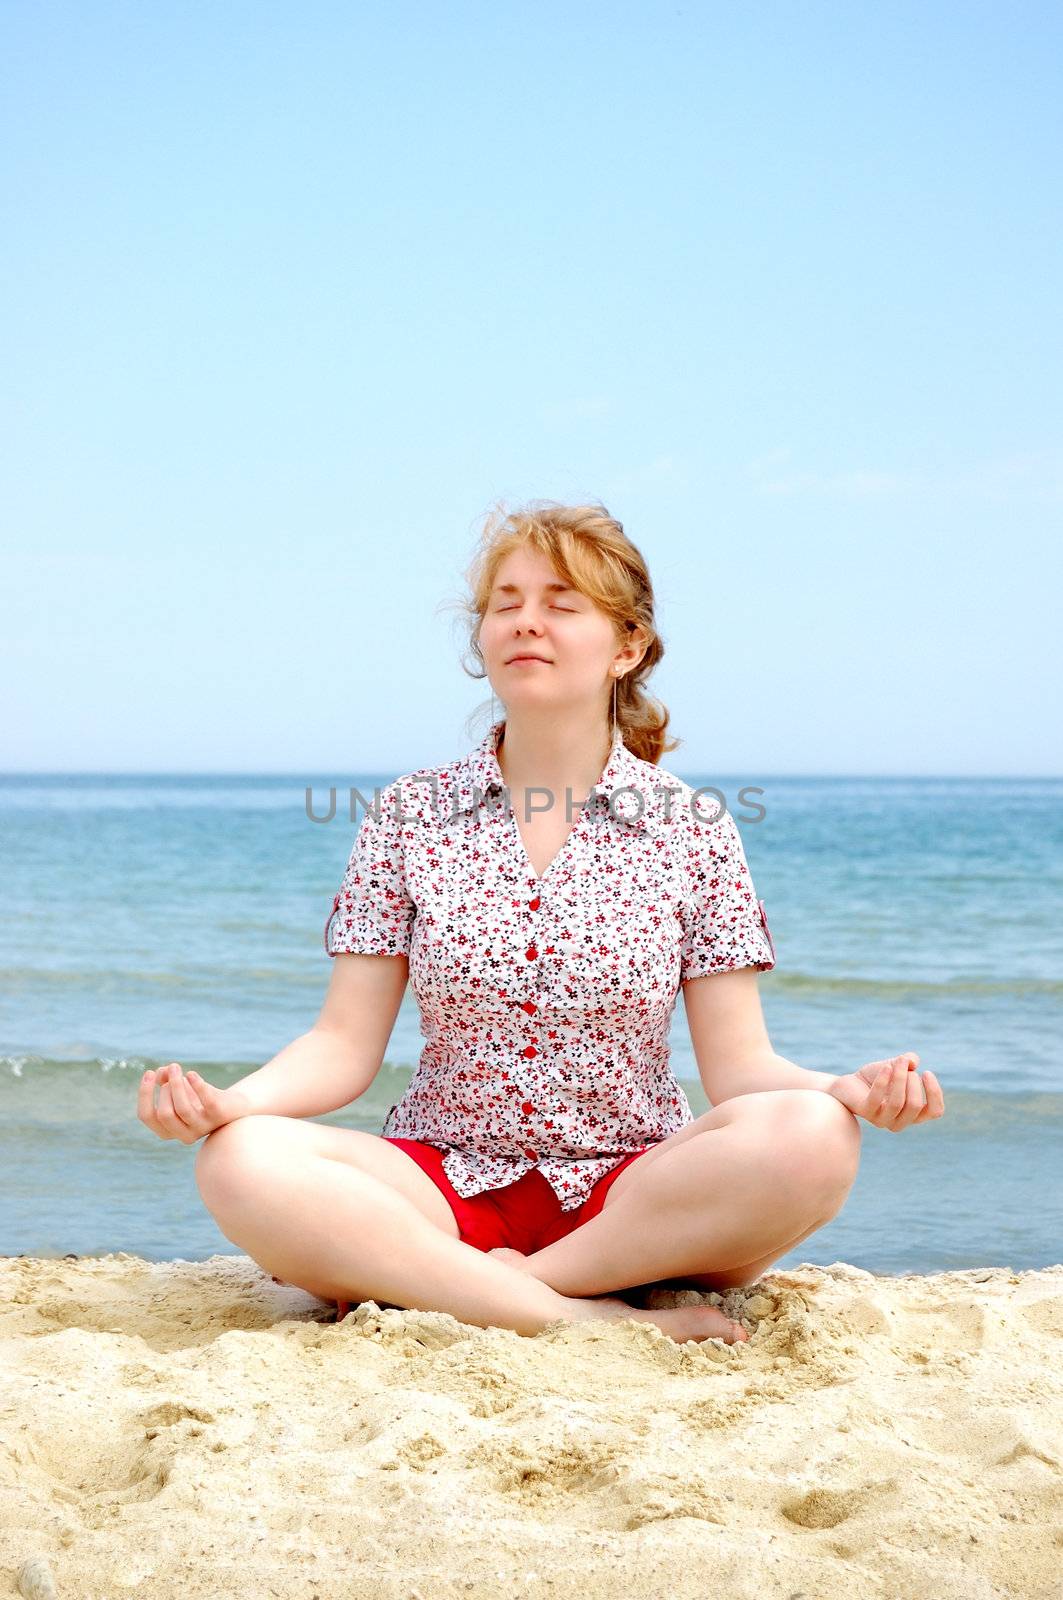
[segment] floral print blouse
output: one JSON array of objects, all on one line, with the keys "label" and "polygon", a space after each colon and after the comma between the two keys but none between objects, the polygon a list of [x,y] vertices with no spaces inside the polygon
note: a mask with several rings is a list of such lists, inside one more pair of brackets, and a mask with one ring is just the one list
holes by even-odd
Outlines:
[{"label": "floral print blouse", "polygon": [[496,755],[505,720],[496,722],[472,754],[440,767],[419,769],[390,783],[364,815],[325,929],[326,953],[406,954],[426,1045],[404,1095],[388,1112],[382,1133],[422,1140],[446,1150],[443,1170],[463,1198],[507,1185],[538,1166],[567,1212],[584,1203],[595,1183],[632,1151],[659,1141],[694,1119],[685,1094],[670,1066],[669,1027],[681,984],[688,979],[749,965],[764,971],[775,966],[774,944],[733,817],[679,779],[628,751],[617,728],[604,772],[582,807],[572,798],[573,829],[541,879],[531,866]]}]

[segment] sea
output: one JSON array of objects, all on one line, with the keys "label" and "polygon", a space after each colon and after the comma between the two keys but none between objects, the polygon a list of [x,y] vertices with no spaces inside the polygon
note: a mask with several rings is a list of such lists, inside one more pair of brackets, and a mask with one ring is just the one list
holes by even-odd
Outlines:
[{"label": "sea", "polygon": [[[204,1207],[193,1178],[196,1147],[158,1139],[135,1115],[141,1072],[173,1059],[223,1087],[255,1069],[314,1023],[332,971],[322,935],[365,805],[396,773],[349,775],[0,775],[0,1254],[56,1258],[126,1252],[154,1261],[239,1254]],[[758,980],[774,1050],[804,1068],[839,1073],[912,1049],[942,1084],[944,1116],[894,1134],[862,1122],[861,1170],[840,1214],[775,1264],[844,1262],[888,1276],[1004,1265],[1018,1272],[1061,1262],[1063,1240],[1063,779],[713,776],[668,769],[722,796],[736,819],[776,946],[777,966]],[[377,1080],[356,1103],[315,1120],[377,1133],[408,1082],[423,1044],[416,1001],[408,988]],[[672,1019],[672,1063],[696,1115],[707,1110],[680,998]]]}]

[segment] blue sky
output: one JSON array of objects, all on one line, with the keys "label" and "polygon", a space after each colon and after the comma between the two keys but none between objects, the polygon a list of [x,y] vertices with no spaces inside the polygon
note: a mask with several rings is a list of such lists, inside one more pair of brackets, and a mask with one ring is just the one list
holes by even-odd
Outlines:
[{"label": "blue sky", "polygon": [[0,159],[6,247],[0,258],[6,681],[0,769],[396,774],[462,754],[468,716],[491,692],[464,675],[453,600],[492,501],[602,499],[649,561],[667,653],[652,682],[683,742],[664,764],[677,773],[1061,774],[1059,624],[1063,481],[1060,162],[1063,11],[1051,4],[396,4],[87,4],[7,4]]}]

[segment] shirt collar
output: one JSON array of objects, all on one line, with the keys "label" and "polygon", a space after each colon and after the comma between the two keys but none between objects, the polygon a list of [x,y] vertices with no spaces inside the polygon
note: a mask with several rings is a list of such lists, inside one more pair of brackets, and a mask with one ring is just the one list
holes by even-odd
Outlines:
[{"label": "shirt collar", "polygon": [[[641,827],[649,821],[655,800],[652,790],[645,785],[639,761],[624,744],[620,727],[616,726],[604,771],[589,793],[602,795],[613,816],[635,827]],[[462,761],[459,776],[459,792],[455,805],[459,811],[473,810],[474,804],[488,802],[492,793],[505,790],[505,782],[495,752],[506,721],[501,719],[494,723],[476,748]]]}]

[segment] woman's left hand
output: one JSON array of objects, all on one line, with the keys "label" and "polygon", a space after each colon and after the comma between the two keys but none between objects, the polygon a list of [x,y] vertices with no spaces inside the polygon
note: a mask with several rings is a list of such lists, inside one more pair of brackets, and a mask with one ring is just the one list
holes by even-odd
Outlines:
[{"label": "woman's left hand", "polygon": [[943,1093],[934,1074],[928,1070],[921,1074],[917,1071],[919,1056],[912,1051],[889,1060],[872,1062],[851,1073],[836,1077],[827,1091],[852,1112],[875,1126],[897,1133],[912,1125],[941,1117],[944,1109]]}]

